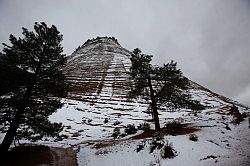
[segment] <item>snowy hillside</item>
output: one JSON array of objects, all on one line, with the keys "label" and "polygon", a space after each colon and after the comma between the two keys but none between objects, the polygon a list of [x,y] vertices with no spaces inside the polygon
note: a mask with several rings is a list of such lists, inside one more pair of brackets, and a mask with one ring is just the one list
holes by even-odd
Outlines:
[{"label": "snowy hillside", "polygon": [[[77,154],[77,161],[80,166],[101,166],[133,165],[137,166],[162,165],[250,165],[250,126],[249,121],[250,111],[248,107],[213,92],[191,81],[190,90],[192,97],[208,107],[204,110],[200,111],[195,111],[187,109],[173,110],[166,108],[159,110],[160,123],[162,128],[167,124],[174,121],[181,124],[181,128],[176,130],[174,134],[167,129],[163,129],[164,137],[164,143],[171,142],[174,150],[176,151],[176,157],[169,159],[165,159],[161,157],[162,149],[157,149],[150,153],[150,148],[152,145],[152,130],[154,127],[152,120],[152,116],[148,109],[148,103],[144,100],[128,100],[126,96],[132,83],[129,78],[130,58],[131,52],[123,48],[115,38],[102,37],[93,40],[89,40],[76,50],[72,55],[68,57],[68,62],[65,68],[65,73],[72,86],[72,88],[67,98],[62,99],[64,106],[51,116],[50,120],[54,122],[60,122],[65,126],[62,132],[63,137],[55,139],[45,138],[37,143],[60,147],[69,147],[75,150]],[[148,123],[151,129],[145,130],[139,130],[134,134],[126,134],[126,126],[133,123],[136,127],[144,123]],[[190,134],[195,134],[198,138],[197,142],[189,140]],[[143,147],[139,152],[138,147]],[[20,142],[28,142],[26,139]],[[114,130],[119,134],[115,135]]]},{"label": "snowy hillside", "polygon": [[[120,133],[124,133],[125,127],[129,124],[133,124],[136,126],[145,122],[149,122],[152,129],[154,125],[151,121],[152,117],[147,109],[148,105],[146,101],[127,101],[126,95],[131,84],[128,73],[130,65],[130,52],[122,47],[115,39],[104,37],[87,42],[77,50],[69,57],[67,66],[65,70],[69,79],[74,86],[68,98],[64,100],[65,106],[50,118],[53,121],[61,122],[70,127],[63,132],[71,137],[61,142],[78,147],[78,159],[79,165],[148,165],[159,162],[163,165],[215,165],[226,165],[231,164],[236,166],[239,162],[242,165],[248,165],[250,151],[245,147],[249,147],[250,139],[248,124],[246,120],[238,125],[232,124],[234,117],[227,114],[233,104],[237,105],[240,111],[249,113],[247,107],[222,96],[218,95],[191,81],[190,91],[193,97],[209,107],[208,109],[200,112],[194,112],[190,110],[180,110],[174,111],[166,109],[159,110],[161,126],[176,119],[181,119],[182,124],[187,124],[191,127],[199,130],[195,133],[199,136],[199,141],[193,142],[188,139],[189,134],[174,136],[166,136],[164,137],[174,144],[172,145],[179,155],[173,159],[165,160],[160,158],[159,150],[153,154],[149,152],[148,148],[137,153],[134,149],[142,142],[151,138],[139,139],[133,139],[132,136],[119,137],[115,139],[112,136],[114,128],[120,128]],[[144,132],[140,129],[135,136]],[[208,156],[215,156],[210,158],[205,159]],[[227,126],[232,130],[227,130]],[[149,146],[147,142],[145,146]]]}]

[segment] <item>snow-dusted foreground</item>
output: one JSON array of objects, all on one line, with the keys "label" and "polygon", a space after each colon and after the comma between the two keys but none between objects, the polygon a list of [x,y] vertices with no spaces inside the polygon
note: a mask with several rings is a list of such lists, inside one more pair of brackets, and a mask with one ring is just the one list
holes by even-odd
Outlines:
[{"label": "snow-dusted foreground", "polygon": [[[177,153],[177,156],[171,159],[163,159],[160,154],[160,150],[156,149],[153,153],[149,153],[150,142],[151,138],[139,139],[130,139],[131,137],[143,133],[140,129],[136,134],[114,139],[112,135],[114,128],[118,127],[123,134],[126,125],[133,124],[137,126],[142,123],[146,122],[150,123],[151,128],[154,129],[154,123],[147,121],[152,118],[147,109],[147,104],[140,102],[124,102],[116,101],[112,101],[109,108],[105,103],[105,108],[99,109],[103,106],[101,102],[92,103],[73,100],[63,99],[64,106],[49,117],[52,122],[60,122],[65,126],[62,133],[68,137],[62,140],[57,140],[50,138],[45,138],[35,143],[42,144],[57,147],[72,147],[76,152],[79,166],[106,166],[115,166],[119,165],[123,166],[134,165],[138,166],[159,165],[250,165],[250,138],[249,109],[238,106],[241,113],[245,112],[248,116],[244,121],[239,124],[232,124],[234,117],[228,113],[231,104],[221,100],[214,96],[212,96],[207,92],[199,90],[192,91],[194,98],[211,107],[199,112],[194,112],[190,110],[178,110],[174,111],[168,110],[159,110],[160,123],[162,127],[168,122],[177,119],[181,119],[182,123],[199,130],[195,133],[198,137],[198,142],[189,141],[189,134],[173,136],[165,135],[164,140],[172,143],[174,149]],[[144,143],[146,147],[137,153],[137,146]],[[1,140],[5,134],[0,134]],[[22,142],[30,142],[26,140],[21,140]],[[127,109],[119,109],[122,107]]]},{"label": "snow-dusted foreground", "polygon": [[[238,125],[231,123],[234,117],[228,114],[229,104],[212,98],[209,103],[215,105],[214,108],[207,109],[194,114],[191,110],[168,111],[164,110],[160,111],[160,120],[161,126],[174,119],[182,119],[183,123],[187,123],[191,126],[200,130],[195,133],[198,137],[198,142],[189,141],[189,134],[173,136],[167,135],[164,137],[165,141],[171,142],[177,153],[176,157],[172,159],[163,159],[160,155],[160,150],[155,150],[153,153],[149,153],[149,138],[138,140],[131,140],[129,136],[115,139],[111,136],[115,127],[120,127],[122,133],[127,124],[133,124],[137,125],[151,119],[151,115],[145,112],[147,106],[142,106],[138,103],[131,104],[131,111],[121,111],[110,108],[100,112],[95,106],[78,101],[70,100],[64,100],[65,104],[63,108],[51,116],[51,121],[61,122],[68,127],[62,132],[70,137],[62,141],[56,142],[57,146],[71,146],[77,149],[78,165],[85,165],[93,166],[104,165],[125,165],[165,165],[250,165],[250,133],[249,122],[247,118]],[[143,142],[145,142],[145,148],[139,152],[136,152],[136,147]],[[249,110],[239,107],[240,112],[246,112],[249,116]],[[115,126],[116,121],[122,122]],[[105,118],[109,121],[104,123]],[[96,146],[102,144],[105,146]],[[138,131],[137,134],[143,133]],[[153,129],[153,122],[151,126]]]},{"label": "snow-dusted foreground", "polygon": [[[196,133],[199,137],[199,141],[196,142],[190,141],[187,135],[175,136],[165,136],[165,140],[166,139],[173,143],[174,148],[179,155],[172,159],[162,159],[160,156],[160,152],[159,150],[149,154],[149,148],[148,146],[143,150],[137,153],[136,150],[137,145],[140,144],[141,140],[133,141],[124,141],[117,145],[103,148],[101,149],[96,149],[91,146],[81,145],[80,151],[78,154],[78,161],[79,165],[87,165],[91,166],[104,165],[116,166],[117,165],[132,166],[165,165],[183,166],[192,165],[205,165],[209,166],[214,165],[222,165],[229,166],[246,165],[246,166],[250,164],[250,152],[249,148],[250,142],[249,138],[250,134],[249,133],[248,122],[244,121],[241,125],[236,127],[232,127],[232,131],[225,133],[224,135],[219,132],[221,131],[214,128],[210,130],[202,131]],[[207,156],[213,156],[216,158],[210,158]],[[229,144],[228,146],[225,144]]]}]

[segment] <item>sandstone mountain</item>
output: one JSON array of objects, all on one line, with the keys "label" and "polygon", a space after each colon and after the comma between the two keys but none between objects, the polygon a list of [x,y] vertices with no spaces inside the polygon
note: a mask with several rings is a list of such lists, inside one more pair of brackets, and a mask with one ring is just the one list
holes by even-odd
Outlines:
[{"label": "sandstone mountain", "polygon": [[[132,83],[129,77],[129,69],[131,64],[130,60],[131,52],[121,46],[114,37],[98,37],[91,40],[87,40],[83,45],[78,47],[71,56],[68,57],[68,62],[65,68],[65,73],[72,86],[71,91],[67,98],[92,103],[96,107],[102,109],[115,105],[112,109],[132,110],[131,105],[132,103],[127,101],[127,94]],[[237,102],[217,94],[194,82],[190,81],[191,83],[190,90],[194,98],[200,101],[207,106],[220,106],[237,105],[245,107]]]}]

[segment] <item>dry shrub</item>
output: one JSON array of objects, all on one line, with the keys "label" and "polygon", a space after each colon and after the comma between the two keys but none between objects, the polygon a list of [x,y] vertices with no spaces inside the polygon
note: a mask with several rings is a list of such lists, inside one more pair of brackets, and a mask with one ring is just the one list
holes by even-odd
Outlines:
[{"label": "dry shrub", "polygon": [[189,140],[194,141],[194,142],[198,141],[198,136],[195,134],[190,134],[189,136]]},{"label": "dry shrub", "polygon": [[139,131],[140,130],[149,131],[150,129],[150,124],[145,122],[145,123],[138,124],[140,125],[137,127]]},{"label": "dry shrub", "polygon": [[168,140],[167,143],[162,146],[164,147],[162,147],[160,152],[162,153],[160,153],[162,158],[169,158],[170,159],[175,157],[176,156],[176,152],[173,148],[172,143],[168,143]]},{"label": "dry shrub", "polygon": [[117,137],[120,135],[120,128],[116,127],[117,128],[114,128],[113,132],[112,137],[116,138]]},{"label": "dry shrub", "polygon": [[129,134],[128,135],[137,133],[137,130],[134,124],[133,125],[129,124],[128,124],[125,129],[125,133]]}]

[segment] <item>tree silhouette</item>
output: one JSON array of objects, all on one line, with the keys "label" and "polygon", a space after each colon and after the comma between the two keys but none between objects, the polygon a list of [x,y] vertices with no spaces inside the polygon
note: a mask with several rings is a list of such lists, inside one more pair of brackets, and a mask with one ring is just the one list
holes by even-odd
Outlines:
[{"label": "tree silhouette", "polygon": [[161,67],[152,67],[151,62],[153,56],[149,55],[142,54],[139,48],[134,49],[131,57],[131,61],[132,65],[130,69],[130,73],[133,80],[134,84],[129,94],[130,98],[134,98],[139,96],[143,96],[151,101],[150,106],[151,104],[152,113],[155,125],[155,130],[158,131],[160,130],[160,126],[158,114],[158,110],[161,106],[165,106],[173,108],[188,108],[195,109],[199,110],[205,108],[199,102],[191,99],[191,95],[188,92],[189,80],[183,76],[181,70],[177,68],[177,64],[173,61],[167,64],[165,64]]},{"label": "tree silhouette", "polygon": [[1,72],[0,77],[0,120],[1,130],[7,131],[0,147],[1,154],[5,154],[8,150],[16,135],[35,140],[43,137],[44,136],[57,136],[62,129],[62,125],[57,123],[52,123],[48,120],[48,116],[50,115],[62,106],[59,97],[64,97],[67,91],[68,85],[62,72],[63,65],[66,63],[66,57],[62,54],[63,50],[61,44],[62,36],[53,24],[50,28],[43,22],[41,23],[35,23],[33,32],[23,28],[23,32],[24,38],[17,38],[10,34],[10,39],[11,46],[4,44],[3,54],[2,52],[0,56],[0,68]]}]

